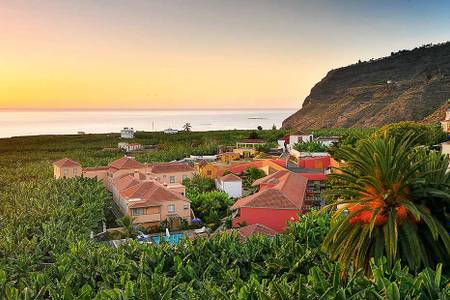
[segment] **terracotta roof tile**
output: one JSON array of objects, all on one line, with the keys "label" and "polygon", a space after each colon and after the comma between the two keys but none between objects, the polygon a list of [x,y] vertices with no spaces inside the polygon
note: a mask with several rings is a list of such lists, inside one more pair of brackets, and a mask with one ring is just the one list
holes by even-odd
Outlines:
[{"label": "terracotta roof tile", "polygon": [[147,206],[158,205],[165,201],[181,200],[189,202],[189,199],[178,193],[172,191],[168,189],[163,185],[158,182],[151,180],[143,180],[135,178],[134,174],[130,173],[131,174],[126,174],[118,178],[114,179],[113,184],[121,196],[127,199],[141,199],[137,201],[129,201],[129,207],[143,207]]},{"label": "terracotta roof tile", "polygon": [[150,166],[151,170],[151,172],[156,174],[161,173],[183,172],[189,172],[194,171],[193,167],[185,163],[181,163],[176,162],[172,163],[163,163],[153,164]]},{"label": "terracotta roof tile", "polygon": [[245,239],[254,234],[260,234],[271,237],[275,236],[277,233],[276,231],[262,224],[253,224],[247,226],[241,227],[237,229],[239,233],[240,237]]},{"label": "terracotta roof tile", "polygon": [[110,164],[111,167],[119,170],[124,169],[139,169],[144,167],[144,164],[141,163],[132,158],[125,156],[112,162]]},{"label": "terracotta roof tile", "polygon": [[263,184],[277,178],[278,182],[275,185],[268,187],[254,194],[238,200],[231,208],[232,210],[244,207],[266,208],[283,209],[302,209],[308,179],[301,175],[287,171],[278,171],[278,172],[264,178],[268,179],[259,184]]},{"label": "terracotta roof tile", "polygon": [[77,167],[81,166],[80,163],[77,162],[68,158],[63,158],[63,159],[53,162],[53,166],[54,165],[61,168],[62,167]]},{"label": "terracotta roof tile", "polygon": [[231,182],[242,181],[242,179],[238,176],[234,174],[230,173],[231,174],[228,174],[219,178],[222,182]]}]

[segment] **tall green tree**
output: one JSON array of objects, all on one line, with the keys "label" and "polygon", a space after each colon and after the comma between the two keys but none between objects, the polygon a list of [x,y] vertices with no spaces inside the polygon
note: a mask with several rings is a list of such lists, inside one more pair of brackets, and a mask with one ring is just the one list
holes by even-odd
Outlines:
[{"label": "tall green tree", "polygon": [[[338,150],[339,154],[346,162],[345,167],[341,168],[342,173],[329,175],[334,179],[334,185],[327,195],[338,197],[339,200],[332,204],[338,208],[333,216],[331,228],[324,240],[323,249],[334,259],[339,261],[345,266],[353,265],[354,269],[363,268],[368,270],[370,258],[386,256],[391,267],[396,259],[401,257],[415,272],[423,266],[434,266],[438,262],[449,262],[450,239],[438,216],[429,207],[432,203],[430,199],[435,198],[439,206],[448,206],[450,181],[445,172],[448,165],[448,158],[436,158],[438,154],[431,154],[422,149],[414,148],[415,142],[412,135],[410,131],[398,140],[385,135],[362,141],[358,148],[343,148]],[[440,186],[432,186],[431,182],[438,182]]]}]

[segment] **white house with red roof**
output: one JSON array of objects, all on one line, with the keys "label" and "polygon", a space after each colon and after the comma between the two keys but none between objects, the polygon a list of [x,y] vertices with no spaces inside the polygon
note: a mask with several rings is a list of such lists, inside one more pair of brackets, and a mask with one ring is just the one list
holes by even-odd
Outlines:
[{"label": "white house with red roof", "polygon": [[287,170],[282,170],[255,181],[253,185],[259,187],[259,191],[252,195],[243,198],[236,201],[234,205],[230,208],[233,212],[233,218],[232,223],[233,227],[239,227],[243,225],[262,224],[278,232],[282,232],[286,227],[288,221],[294,221],[298,219],[298,214],[304,212],[307,185],[308,179],[301,175]]},{"label": "white house with red roof", "polygon": [[234,174],[230,173],[230,174],[217,178],[215,182],[216,182],[216,188],[219,190],[223,191],[228,194],[231,198],[238,198],[242,197],[242,179],[238,176]]}]

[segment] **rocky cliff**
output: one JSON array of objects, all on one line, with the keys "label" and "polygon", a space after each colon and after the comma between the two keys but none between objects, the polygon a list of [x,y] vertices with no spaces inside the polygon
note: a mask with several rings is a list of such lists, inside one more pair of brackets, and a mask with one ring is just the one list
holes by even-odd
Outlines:
[{"label": "rocky cliff", "polygon": [[322,80],[313,87],[310,94],[305,100],[301,109],[286,119],[283,123],[283,128],[314,129],[332,127],[364,127],[381,126],[389,123],[408,120],[421,121],[429,123],[438,121],[445,109],[445,103],[450,97],[450,42],[437,45],[427,45],[411,50],[403,50],[392,54],[388,57],[363,62],[330,71]]}]

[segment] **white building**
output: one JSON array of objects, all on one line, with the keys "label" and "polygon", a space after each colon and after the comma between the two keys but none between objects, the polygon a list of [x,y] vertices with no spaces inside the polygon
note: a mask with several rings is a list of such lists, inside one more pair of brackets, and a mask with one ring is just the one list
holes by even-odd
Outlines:
[{"label": "white building", "polygon": [[321,136],[323,137],[318,137],[314,140],[318,142],[319,142],[325,146],[328,147],[332,146],[340,141],[340,138],[337,136]]},{"label": "white building", "polygon": [[130,139],[134,138],[134,134],[135,132],[133,128],[134,127],[128,128],[129,127],[124,127],[121,131],[121,138]]},{"label": "white building", "polygon": [[314,134],[310,134],[302,132],[296,132],[298,133],[291,134],[289,137],[289,144],[292,145],[299,143],[305,143],[313,141],[314,136],[312,135]]},{"label": "white building", "polygon": [[235,175],[231,173],[229,174],[221,177],[217,179],[216,180],[216,188],[226,193],[232,198],[238,198],[242,197],[242,179],[236,175]]},{"label": "white building", "polygon": [[178,130],[170,128],[168,128],[163,131],[165,134],[174,134],[178,133]]},{"label": "white building", "polygon": [[129,152],[138,151],[143,149],[143,147],[141,144],[135,143],[130,143],[130,144],[125,142],[122,142],[118,143],[118,148],[123,150],[127,152]]}]

